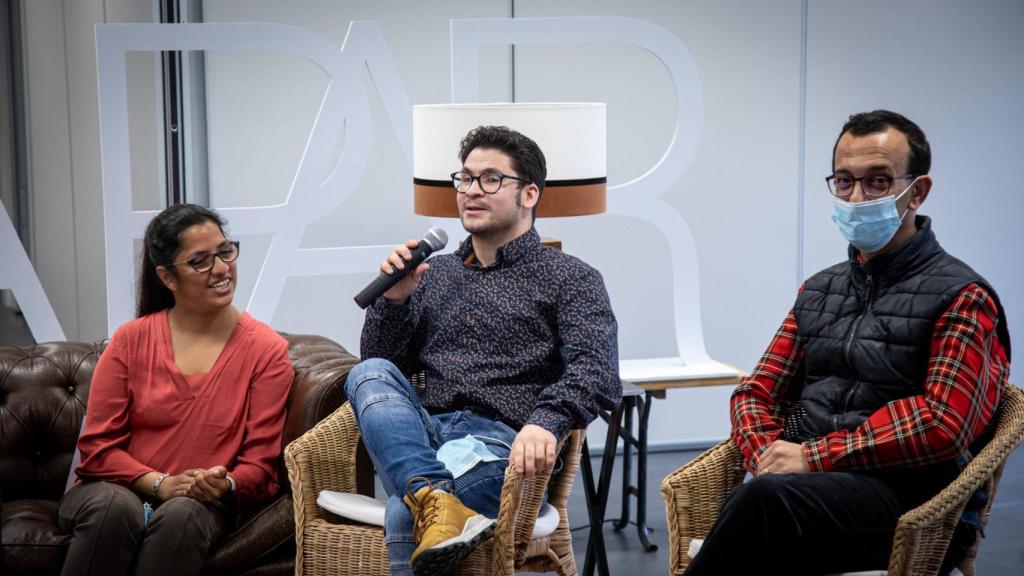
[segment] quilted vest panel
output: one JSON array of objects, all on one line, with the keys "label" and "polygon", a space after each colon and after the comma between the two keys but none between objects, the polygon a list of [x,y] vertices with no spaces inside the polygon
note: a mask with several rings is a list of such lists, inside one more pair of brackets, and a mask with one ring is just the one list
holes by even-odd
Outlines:
[{"label": "quilted vest panel", "polygon": [[896,250],[876,256],[862,264],[857,262],[855,250],[851,249],[850,260],[823,270],[806,281],[794,308],[799,338],[805,352],[805,383],[801,396],[800,436],[809,439],[840,429],[854,430],[871,414],[889,402],[922,393],[935,323],[968,284],[982,285],[993,297],[999,307],[999,336],[1008,354],[1010,350],[1004,315],[997,296],[988,283],[968,266],[943,250],[936,240],[927,217],[918,216],[918,234]]}]

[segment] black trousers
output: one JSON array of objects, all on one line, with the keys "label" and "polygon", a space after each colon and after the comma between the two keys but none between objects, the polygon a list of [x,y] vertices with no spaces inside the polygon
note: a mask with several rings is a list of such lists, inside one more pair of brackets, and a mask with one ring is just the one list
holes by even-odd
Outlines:
[{"label": "black trousers", "polygon": [[716,523],[685,574],[689,576],[756,574],[820,574],[847,571],[884,570],[888,563],[895,527],[901,514],[925,502],[955,478],[958,470],[954,463],[887,473],[832,472],[797,474],[765,474],[738,486],[727,500]]}]

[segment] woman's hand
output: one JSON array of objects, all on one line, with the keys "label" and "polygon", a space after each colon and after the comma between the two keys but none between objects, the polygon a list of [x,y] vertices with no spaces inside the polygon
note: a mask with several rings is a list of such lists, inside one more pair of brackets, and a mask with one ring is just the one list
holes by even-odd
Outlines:
[{"label": "woman's hand", "polygon": [[185,473],[190,476],[193,482],[188,495],[204,503],[212,502],[221,498],[231,490],[231,484],[227,477],[227,469],[223,466],[215,466],[207,470],[201,469],[190,470]]},{"label": "woman's hand", "polygon": [[165,501],[174,497],[187,496],[193,485],[193,479],[185,474],[166,476],[160,484],[159,489],[156,495],[161,501]]},{"label": "woman's hand", "polygon": [[155,497],[160,501],[165,501],[171,498],[181,496],[188,496],[188,491],[192,488],[193,478],[187,473],[166,476],[159,484],[158,490],[154,494],[154,485],[160,478],[162,474],[158,472],[150,472],[133,481],[132,488],[135,492],[147,498]]}]

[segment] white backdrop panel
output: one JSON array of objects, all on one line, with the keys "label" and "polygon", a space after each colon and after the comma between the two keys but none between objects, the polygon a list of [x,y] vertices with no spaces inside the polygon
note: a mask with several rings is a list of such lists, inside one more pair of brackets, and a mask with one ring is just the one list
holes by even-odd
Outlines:
[{"label": "white backdrop panel", "polygon": [[[706,348],[711,357],[749,371],[787,310],[796,286],[799,166],[801,2],[791,1],[762,6],[748,4],[656,2],[626,5],[612,0],[549,3],[537,0],[516,3],[517,16],[617,15],[631,17],[660,25],[686,45],[698,69],[705,106],[700,145],[686,174],[660,197],[683,217],[694,235],[699,265],[701,310]],[[516,93],[518,101],[571,100],[605,101],[608,105],[608,173],[610,186],[634,179],[650,169],[665,150],[675,124],[674,95],[666,70],[653,55],[635,48],[612,45],[522,47],[516,49]],[[665,238],[651,224],[625,216],[606,216],[538,222],[538,229],[563,239],[566,250],[586,260],[603,272],[620,325],[620,352],[623,359],[675,355],[671,308],[673,289]],[[730,389],[670,391],[667,400],[654,403],[650,428],[651,443],[725,437],[729,428],[727,401]],[[723,37],[742,38],[743,42],[723,42]]]},{"label": "white backdrop panel", "polygon": [[[688,172],[661,196],[690,225],[699,254],[702,322],[710,356],[749,370],[787,308],[796,287],[799,165],[801,2],[792,0],[760,9],[728,4],[658,2],[636,7],[614,2],[516,3],[516,16],[610,15],[632,17],[662,26],[689,49],[699,72],[705,104],[701,142]],[[215,206],[260,205],[283,200],[328,79],[313,67],[281,54],[207,53],[207,79],[211,201]],[[671,140],[676,108],[669,73],[654,55],[628,46],[596,44],[575,46],[520,46],[515,53],[515,95],[512,91],[509,50],[502,46],[483,47],[480,55],[481,101],[603,101],[608,103],[610,184],[619,184],[639,176],[655,165]],[[391,2],[359,6],[330,2],[291,4],[210,0],[203,5],[206,22],[271,21],[306,28],[340,45],[350,19],[377,20],[409,97],[413,104],[450,101],[449,19],[508,16],[509,3],[450,2],[428,6]],[[676,355],[668,245],[659,229],[633,217],[607,216],[539,221],[540,232],[563,239],[567,249],[603,271],[619,321],[622,358]],[[411,213],[410,173],[367,75],[363,77],[370,96],[374,142],[358,193],[308,229],[302,246],[394,243],[420,234],[430,223]],[[362,314],[350,300],[371,274],[289,279],[272,323],[280,330],[322,333],[357,351]],[[651,427],[651,442],[723,437],[727,432],[726,389],[674,393],[656,405]],[[242,259],[239,300],[247,298],[262,241],[247,239]],[[723,33],[743,43],[722,43]]]},{"label": "white backdrop panel", "polygon": [[972,3],[923,0],[848,2],[832,0],[810,2],[808,17],[807,110],[807,138],[804,269],[808,275],[845,257],[844,244],[830,219],[830,199],[823,178],[831,172],[831,153],[835,138],[850,113],[883,107],[903,113],[920,125],[931,142],[934,186],[920,213],[932,216],[938,240],[949,252],[971,265],[997,288],[1007,312],[1011,336],[1019,339],[1024,329],[1024,269],[1019,252],[1024,245],[1024,227],[1020,223],[1024,202],[1016,174],[1024,151],[1019,139],[1024,129],[1024,4],[1015,0],[990,0]]}]

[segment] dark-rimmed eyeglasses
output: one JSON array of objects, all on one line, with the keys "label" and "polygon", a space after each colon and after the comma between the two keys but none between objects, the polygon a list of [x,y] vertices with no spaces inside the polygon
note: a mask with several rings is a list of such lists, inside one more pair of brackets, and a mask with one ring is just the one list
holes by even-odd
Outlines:
[{"label": "dark-rimmed eyeglasses", "polygon": [[870,197],[881,197],[889,194],[895,181],[916,178],[915,174],[908,174],[900,176],[890,176],[882,174],[863,176],[858,178],[848,175],[838,175],[834,174],[825,178],[830,192],[834,196],[841,198],[849,197],[853,192],[857,182],[860,182],[864,195]]},{"label": "dark-rimmed eyeglasses", "polygon": [[211,253],[207,252],[198,254],[183,262],[174,263],[166,265],[165,268],[170,268],[181,265],[186,264],[193,268],[197,272],[202,273],[209,272],[213,267],[215,262],[215,258],[220,258],[223,262],[228,263],[235,261],[239,255],[240,249],[240,241],[227,241],[219,247],[216,252]]},{"label": "dark-rimmed eyeglasses", "polygon": [[464,171],[458,171],[451,174],[452,181],[453,185],[458,192],[464,194],[468,192],[471,187],[474,180],[476,180],[481,191],[488,194],[496,194],[501,187],[505,179],[509,179],[528,184],[532,182],[530,180],[508,175],[498,172],[488,172],[476,177]]}]

